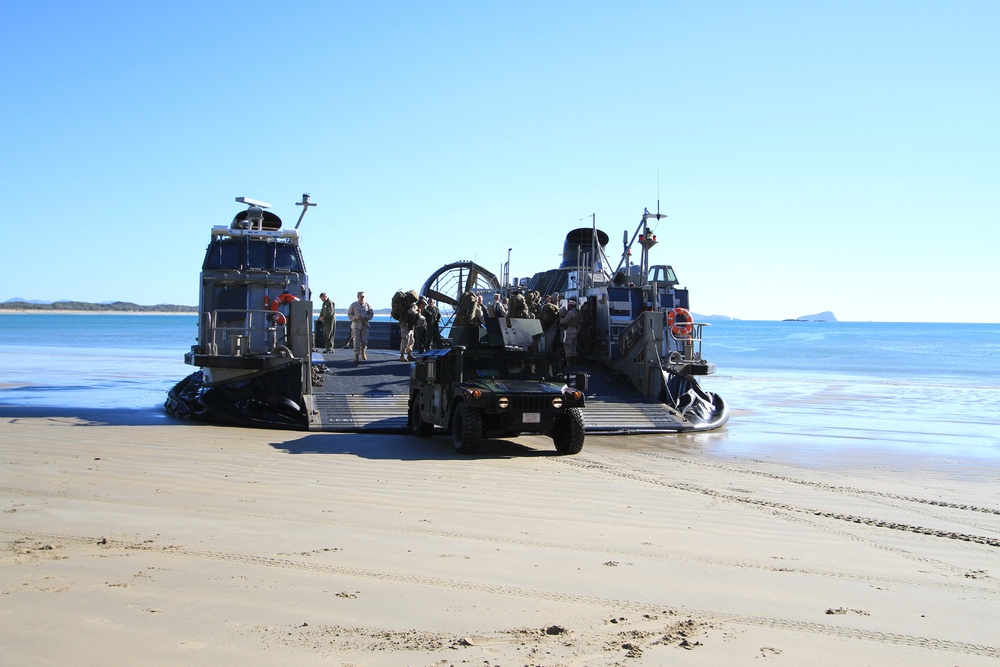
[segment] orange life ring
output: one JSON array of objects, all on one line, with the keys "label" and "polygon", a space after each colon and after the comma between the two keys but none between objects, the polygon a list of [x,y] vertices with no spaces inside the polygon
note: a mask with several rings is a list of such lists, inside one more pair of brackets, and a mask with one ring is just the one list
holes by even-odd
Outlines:
[{"label": "orange life ring", "polygon": [[669,310],[667,316],[667,321],[670,331],[675,338],[690,338],[693,330],[693,319],[689,311],[680,307]]},{"label": "orange life ring", "polygon": [[[298,297],[286,292],[277,296],[270,300],[270,310],[274,311],[273,320],[280,325],[285,325],[287,321],[286,317],[279,310],[280,305],[283,303],[289,303],[293,301],[299,301]],[[265,295],[265,302],[267,301],[267,297]]]}]

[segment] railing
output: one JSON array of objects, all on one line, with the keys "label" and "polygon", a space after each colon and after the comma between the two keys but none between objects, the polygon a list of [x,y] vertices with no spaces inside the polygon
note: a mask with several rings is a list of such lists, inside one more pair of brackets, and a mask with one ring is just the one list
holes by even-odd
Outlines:
[{"label": "railing", "polygon": [[702,340],[702,329],[711,324],[694,322],[683,324],[691,327],[691,333],[685,336],[681,335],[675,335],[666,324],[665,313],[660,311],[648,312],[642,313],[625,328],[619,335],[619,358],[626,358],[631,356],[634,350],[646,340],[647,332],[646,327],[647,315],[661,315],[664,319],[663,328],[666,333],[662,353],[665,360],[669,358],[673,363],[697,361],[701,360]]},{"label": "railing", "polygon": [[[203,340],[207,341],[207,354],[222,355],[241,356],[256,354],[271,354],[278,347],[279,342],[287,339],[286,325],[275,322],[273,318],[275,312],[268,309],[252,310],[225,309],[212,311],[208,314]],[[221,317],[230,314],[238,317]],[[242,321],[238,324],[229,324]]]},{"label": "railing", "polygon": [[[702,328],[708,326],[712,326],[708,323],[702,323],[692,322],[681,325],[691,327],[691,333],[686,336],[676,336],[670,327],[664,327],[671,345],[666,351],[668,359],[676,363],[683,361],[689,362],[701,360],[702,342]],[[680,359],[673,357],[675,353],[680,355]]]},{"label": "railing", "polygon": [[639,344],[643,341],[645,333],[645,317],[642,314],[623,330],[619,337],[619,356],[624,358]]}]

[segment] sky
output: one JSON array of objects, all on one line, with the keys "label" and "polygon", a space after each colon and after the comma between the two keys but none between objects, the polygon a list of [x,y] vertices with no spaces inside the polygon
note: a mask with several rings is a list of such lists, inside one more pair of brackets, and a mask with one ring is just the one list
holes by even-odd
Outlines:
[{"label": "sky", "polygon": [[0,2],[0,63],[0,184],[7,240],[0,276],[0,302],[10,298],[198,304],[198,275],[211,226],[229,224],[242,196],[270,202],[273,211],[294,227],[304,191],[316,202],[299,229],[312,287],[345,308],[362,288],[376,308],[387,307],[396,289],[417,289],[443,264],[470,259],[498,274],[511,248],[511,276],[525,276],[560,265],[564,235],[593,221],[612,238],[607,253],[617,261],[623,231],[634,232],[645,208],[668,215],[656,224],[652,263],[673,265],[696,313],[771,321],[831,310],[839,321],[1000,322],[1000,45],[1000,2],[843,1],[833,2],[545,2],[393,2],[61,2]]}]

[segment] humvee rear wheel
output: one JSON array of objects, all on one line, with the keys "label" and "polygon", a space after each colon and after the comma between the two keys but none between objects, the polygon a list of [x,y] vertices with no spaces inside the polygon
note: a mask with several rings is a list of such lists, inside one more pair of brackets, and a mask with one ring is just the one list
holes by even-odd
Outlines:
[{"label": "humvee rear wheel", "polygon": [[453,444],[456,452],[463,454],[475,454],[482,438],[482,417],[477,409],[469,408],[463,403],[457,406],[452,423]]},{"label": "humvee rear wheel", "polygon": [[579,409],[574,408],[559,416],[551,433],[556,449],[560,454],[569,455],[578,454],[582,449],[584,441],[584,423],[582,415]]},{"label": "humvee rear wheel", "polygon": [[410,401],[409,425],[414,434],[420,437],[429,437],[432,433],[434,425],[421,419],[418,397],[414,396]]}]

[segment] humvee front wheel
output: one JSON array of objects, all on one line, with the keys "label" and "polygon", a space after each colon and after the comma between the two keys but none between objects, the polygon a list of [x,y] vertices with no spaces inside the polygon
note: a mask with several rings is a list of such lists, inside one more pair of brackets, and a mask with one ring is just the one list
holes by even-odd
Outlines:
[{"label": "humvee front wheel", "polygon": [[423,420],[420,414],[419,400],[419,396],[413,396],[410,401],[409,425],[414,434],[420,437],[429,437],[432,433],[434,425]]},{"label": "humvee front wheel", "polygon": [[454,448],[459,454],[474,454],[478,449],[482,436],[482,417],[478,410],[467,407],[463,402],[457,406],[453,417],[452,429]]},{"label": "humvee front wheel", "polygon": [[560,454],[569,455],[578,454],[582,449],[584,441],[584,422],[580,409],[572,408],[557,418],[556,423],[551,433],[556,449]]}]

